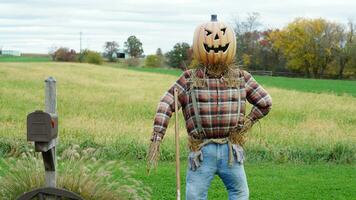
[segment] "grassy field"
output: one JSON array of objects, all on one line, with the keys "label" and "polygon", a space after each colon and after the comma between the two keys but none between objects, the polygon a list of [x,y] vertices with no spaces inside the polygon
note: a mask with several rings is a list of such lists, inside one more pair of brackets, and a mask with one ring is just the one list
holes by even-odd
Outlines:
[{"label": "grassy field", "polygon": [[48,56],[43,56],[31,55],[28,55],[24,56],[0,56],[0,62],[33,62],[47,62],[51,61],[51,58]]},{"label": "grassy field", "polygon": [[[267,86],[281,88],[289,90],[293,90],[305,92],[322,93],[329,93],[337,95],[349,95],[356,96],[356,81],[348,80],[334,80],[316,79],[296,78],[282,77],[260,76],[255,75],[255,79]],[[123,68],[130,70],[142,72],[155,73],[171,75],[179,76],[181,74],[181,70],[177,69],[148,68],[126,67],[122,64],[109,64],[109,66]]]},{"label": "grassy field", "polygon": [[[107,160],[127,160],[132,169],[136,172],[135,178],[141,180],[154,190],[152,199],[172,199],[174,194],[174,152],[173,123],[169,127],[162,148],[162,162],[156,173],[146,177],[144,160],[152,129],[153,118],[159,98],[177,78],[180,73],[176,70],[127,68],[73,63],[15,63],[5,62],[0,64],[0,157],[10,156],[17,157],[33,148],[25,141],[26,115],[30,112],[44,107],[44,80],[49,76],[54,76],[57,80],[58,106],[60,133],[59,155],[74,144],[78,144],[82,149],[90,147],[97,149],[95,157]],[[255,77],[273,96],[273,109],[269,115],[249,133],[249,140],[246,147],[247,155],[246,171],[248,175],[252,199],[351,199],[355,197],[356,129],[356,99],[352,88],[356,88],[356,82],[346,81],[296,79],[268,77]],[[180,115],[182,166],[183,177],[187,152],[183,119]],[[223,199],[227,196],[221,186],[221,181],[215,180],[209,194],[212,199]],[[0,170],[0,176],[7,173]],[[333,85],[329,91],[327,85]],[[305,88],[299,84],[304,84]]]},{"label": "grassy field", "polygon": [[[152,121],[160,97],[169,86],[178,78],[174,75],[151,73],[95,65],[68,63],[2,63],[0,67],[0,126],[0,152],[4,153],[10,149],[18,147],[18,152],[25,148],[17,146],[25,144],[25,118],[28,112],[44,107],[44,79],[50,75],[55,77],[58,82],[58,108],[60,123],[61,151],[71,144],[76,143],[84,147],[89,146],[101,149],[104,157],[113,158],[120,158],[124,156],[130,158],[145,158],[146,149],[152,129]],[[302,162],[329,161],[350,163],[355,161],[356,147],[356,99],[350,95],[338,96],[326,93],[318,94],[266,86],[267,90],[272,94],[274,104],[271,113],[257,125],[250,134],[247,150],[250,160],[276,161],[281,162],[289,161]],[[163,150],[162,159],[167,161],[174,158],[173,125],[168,128]],[[185,139],[182,140],[182,152],[186,155]],[[183,120],[181,119],[181,130],[184,130]],[[185,138],[186,134],[182,132],[181,137]]]}]

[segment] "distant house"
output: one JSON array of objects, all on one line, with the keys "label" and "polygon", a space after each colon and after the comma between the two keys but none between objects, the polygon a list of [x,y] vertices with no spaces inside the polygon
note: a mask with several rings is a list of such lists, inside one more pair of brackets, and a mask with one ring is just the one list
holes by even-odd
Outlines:
[{"label": "distant house", "polygon": [[116,54],[117,58],[128,58],[129,56],[123,49],[119,49],[117,53],[116,51]]},{"label": "distant house", "polygon": [[20,51],[10,50],[0,50],[0,55],[7,56],[21,56],[21,52]]},{"label": "distant house", "polygon": [[111,57],[114,59],[118,59],[116,58],[118,57],[116,52],[114,52]]}]

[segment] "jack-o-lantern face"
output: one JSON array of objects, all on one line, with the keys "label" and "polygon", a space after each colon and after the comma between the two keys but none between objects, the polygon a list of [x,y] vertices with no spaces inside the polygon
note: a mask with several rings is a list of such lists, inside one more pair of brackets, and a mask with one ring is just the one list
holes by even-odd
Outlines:
[{"label": "jack-o-lantern face", "polygon": [[224,23],[217,21],[216,15],[212,15],[211,21],[200,25],[196,28],[194,36],[193,45],[193,50],[194,56],[201,64],[208,65],[220,65],[218,64],[226,65],[231,64],[234,60],[236,52],[236,41],[235,34],[232,28]]}]

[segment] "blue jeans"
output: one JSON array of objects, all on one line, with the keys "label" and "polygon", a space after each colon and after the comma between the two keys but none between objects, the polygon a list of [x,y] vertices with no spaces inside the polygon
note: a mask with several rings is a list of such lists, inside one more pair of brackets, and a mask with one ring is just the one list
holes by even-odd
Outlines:
[{"label": "blue jeans", "polygon": [[219,144],[211,143],[206,145],[202,148],[203,160],[200,166],[195,172],[188,168],[186,179],[186,200],[206,200],[210,184],[216,174],[221,178],[228,192],[229,200],[247,200],[249,197],[249,191],[246,177],[243,165],[235,161],[232,166],[229,166],[228,161],[228,157],[229,151],[228,144]]}]

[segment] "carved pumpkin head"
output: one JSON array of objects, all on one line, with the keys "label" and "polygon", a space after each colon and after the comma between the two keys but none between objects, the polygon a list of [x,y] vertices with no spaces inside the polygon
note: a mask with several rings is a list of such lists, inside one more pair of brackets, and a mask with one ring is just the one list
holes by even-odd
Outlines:
[{"label": "carved pumpkin head", "polygon": [[234,60],[236,52],[236,41],[235,34],[232,28],[224,23],[217,21],[217,15],[211,15],[211,21],[202,24],[197,27],[195,31],[193,43],[193,49],[194,57],[202,64],[206,66],[221,65],[227,65],[231,64]]}]

